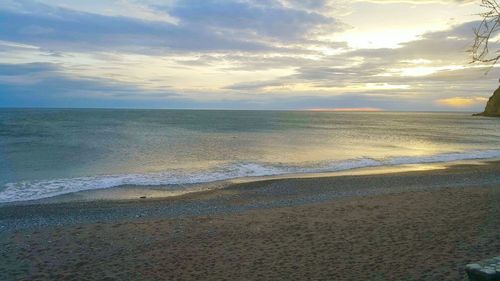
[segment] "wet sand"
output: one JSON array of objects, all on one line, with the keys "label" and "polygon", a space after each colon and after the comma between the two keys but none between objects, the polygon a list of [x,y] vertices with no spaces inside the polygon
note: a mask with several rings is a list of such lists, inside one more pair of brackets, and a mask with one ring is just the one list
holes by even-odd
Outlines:
[{"label": "wet sand", "polygon": [[456,165],[444,170],[409,172],[376,175],[274,180],[237,184],[224,189],[185,195],[178,198],[48,204],[0,207],[0,280],[462,280],[464,276],[463,265],[500,254],[500,162],[492,162],[486,165]]}]

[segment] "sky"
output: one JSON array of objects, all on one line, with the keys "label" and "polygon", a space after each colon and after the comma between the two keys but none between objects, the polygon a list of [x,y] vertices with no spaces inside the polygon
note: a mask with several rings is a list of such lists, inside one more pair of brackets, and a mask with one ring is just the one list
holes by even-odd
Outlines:
[{"label": "sky", "polygon": [[471,56],[467,51],[473,43],[473,28],[479,24],[480,1],[458,0],[165,0],[0,0],[0,107],[87,107],[130,108],[250,109],[346,110],[351,109],[409,111],[481,111],[489,97],[498,86],[498,69],[487,65],[471,64]]}]

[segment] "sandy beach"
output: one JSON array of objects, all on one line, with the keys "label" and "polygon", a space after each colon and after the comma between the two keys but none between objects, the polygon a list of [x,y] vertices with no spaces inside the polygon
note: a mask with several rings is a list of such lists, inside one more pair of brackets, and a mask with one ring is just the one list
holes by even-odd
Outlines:
[{"label": "sandy beach", "polygon": [[272,180],[237,184],[224,189],[189,194],[174,198],[81,202],[4,206],[0,207],[0,280],[464,280],[464,264],[500,255],[500,162],[489,162],[483,165],[455,165],[443,170],[404,172],[384,174]]}]

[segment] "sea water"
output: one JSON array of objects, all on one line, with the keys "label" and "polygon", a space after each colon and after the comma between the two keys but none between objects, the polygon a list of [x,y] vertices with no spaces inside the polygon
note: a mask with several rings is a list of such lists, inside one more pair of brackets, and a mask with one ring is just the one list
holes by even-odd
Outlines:
[{"label": "sea water", "polygon": [[361,113],[286,111],[159,110],[91,109],[0,109],[0,202],[32,200],[81,191],[117,187],[125,185],[156,186],[167,189],[181,189],[193,184],[246,177],[306,173],[330,172],[351,169],[391,165],[444,162],[458,160],[500,158],[500,119],[480,117],[473,117],[468,113],[385,112]]}]

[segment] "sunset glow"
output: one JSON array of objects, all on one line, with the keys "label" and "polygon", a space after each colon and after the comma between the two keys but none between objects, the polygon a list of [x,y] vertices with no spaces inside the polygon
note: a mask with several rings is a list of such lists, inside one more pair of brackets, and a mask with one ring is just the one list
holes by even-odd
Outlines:
[{"label": "sunset glow", "polygon": [[366,107],[368,108],[319,108],[307,109],[307,111],[320,112],[379,112],[383,110],[379,108],[372,108]]}]

